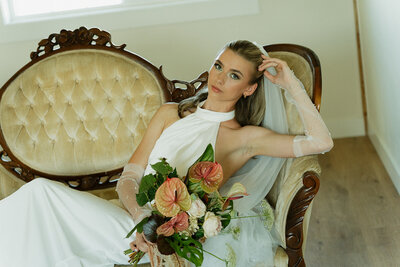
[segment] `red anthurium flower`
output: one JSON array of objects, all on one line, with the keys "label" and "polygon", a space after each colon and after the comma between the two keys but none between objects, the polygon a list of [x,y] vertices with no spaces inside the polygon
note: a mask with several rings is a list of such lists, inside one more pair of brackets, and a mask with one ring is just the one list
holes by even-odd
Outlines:
[{"label": "red anthurium flower", "polygon": [[174,232],[179,232],[187,229],[189,225],[188,219],[189,217],[187,213],[186,212],[182,212],[177,215],[167,222],[161,225],[157,228],[157,234],[159,235],[170,236],[174,234]]},{"label": "red anthurium flower", "polygon": [[186,186],[179,178],[168,178],[157,190],[155,196],[156,207],[160,213],[167,217],[172,217],[178,214],[179,211],[181,210],[185,211],[190,209],[191,205],[191,199]]},{"label": "red anthurium flower", "polygon": [[189,180],[194,183],[199,182],[201,183],[201,187],[205,192],[209,194],[218,189],[219,186],[223,179],[223,174],[222,167],[219,163],[209,162],[203,161],[205,162],[199,162],[192,166],[189,171]]}]

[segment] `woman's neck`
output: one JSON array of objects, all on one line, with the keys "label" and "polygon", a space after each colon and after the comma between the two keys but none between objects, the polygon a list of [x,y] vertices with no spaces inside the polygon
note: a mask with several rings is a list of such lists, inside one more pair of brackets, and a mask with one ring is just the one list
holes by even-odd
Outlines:
[{"label": "woman's neck", "polygon": [[224,102],[218,101],[214,101],[210,99],[206,99],[206,101],[201,108],[217,112],[229,112],[235,110],[235,102],[229,101],[222,101]]}]

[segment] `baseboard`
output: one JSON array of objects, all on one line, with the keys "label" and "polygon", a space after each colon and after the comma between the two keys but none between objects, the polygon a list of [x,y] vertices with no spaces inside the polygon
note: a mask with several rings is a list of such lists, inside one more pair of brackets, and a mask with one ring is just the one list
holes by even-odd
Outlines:
[{"label": "baseboard", "polygon": [[364,124],[363,119],[362,117],[358,118],[327,118],[323,117],[323,119],[330,131],[332,138],[340,138],[360,136],[365,136]]},{"label": "baseboard", "polygon": [[369,137],[376,150],[386,169],[399,195],[400,195],[400,167],[398,164],[396,167],[396,162],[385,145],[379,140],[378,136],[374,134],[370,134]]}]

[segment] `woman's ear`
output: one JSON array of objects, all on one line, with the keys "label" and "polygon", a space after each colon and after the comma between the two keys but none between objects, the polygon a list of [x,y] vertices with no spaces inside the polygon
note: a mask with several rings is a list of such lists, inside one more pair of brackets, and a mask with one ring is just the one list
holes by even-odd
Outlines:
[{"label": "woman's ear", "polygon": [[243,94],[244,98],[245,97],[252,95],[255,91],[257,89],[258,83],[255,83],[246,88]]}]

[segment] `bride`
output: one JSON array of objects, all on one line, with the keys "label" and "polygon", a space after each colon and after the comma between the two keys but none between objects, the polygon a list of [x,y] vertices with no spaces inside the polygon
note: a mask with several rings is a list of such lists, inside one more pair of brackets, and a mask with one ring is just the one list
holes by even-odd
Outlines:
[{"label": "bride", "polygon": [[[209,72],[208,87],[193,97],[178,103],[167,103],[161,106],[152,119],[142,140],[124,169],[116,189],[125,210],[90,194],[73,190],[59,183],[43,179],[35,179],[4,200],[0,200],[0,266],[24,266],[28,264],[35,266],[111,266],[115,263],[127,264],[127,257],[122,252],[129,246],[134,250],[148,252],[152,265],[159,265],[155,246],[137,233],[134,241],[123,238],[131,228],[149,214],[149,209],[138,207],[135,197],[142,176],[152,172],[151,165],[164,156],[181,176],[186,173],[187,169],[201,154],[210,142],[214,148],[216,161],[222,165],[224,176],[220,191],[224,192],[235,182],[240,181],[246,188],[249,196],[235,201],[235,209],[242,215],[255,215],[262,200],[271,187],[286,158],[327,152],[334,146],[328,130],[301,84],[284,61],[268,57],[263,48],[251,42],[240,40],[228,43],[217,56]],[[273,257],[277,245],[270,232],[263,225],[259,218],[234,220],[228,228],[240,230],[222,233],[206,240],[202,247],[221,258],[228,258],[233,266],[273,266]],[[288,135],[286,116],[280,87],[284,89],[286,99],[296,105],[305,129],[305,135]],[[203,266],[225,266],[224,262],[205,253]],[[68,209],[74,205],[73,213]]]}]

